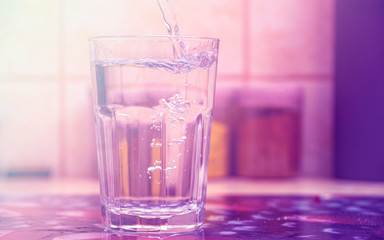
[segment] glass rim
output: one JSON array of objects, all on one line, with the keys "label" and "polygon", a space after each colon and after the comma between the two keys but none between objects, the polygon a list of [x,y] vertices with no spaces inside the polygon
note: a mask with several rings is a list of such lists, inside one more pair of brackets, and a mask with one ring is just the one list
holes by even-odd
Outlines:
[{"label": "glass rim", "polygon": [[209,37],[200,36],[182,35],[107,35],[103,36],[96,36],[88,38],[88,42],[93,42],[103,40],[130,40],[141,39],[145,40],[145,39],[149,40],[162,39],[175,39],[204,40],[216,41],[220,41],[219,38]]}]

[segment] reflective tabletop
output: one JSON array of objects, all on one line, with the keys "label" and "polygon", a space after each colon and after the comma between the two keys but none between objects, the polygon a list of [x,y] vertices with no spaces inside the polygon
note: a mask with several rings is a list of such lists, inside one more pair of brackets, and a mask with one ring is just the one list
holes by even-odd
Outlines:
[{"label": "reflective tabletop", "polygon": [[35,194],[37,195],[0,195],[0,238],[9,240],[18,239],[54,239],[58,240],[71,239],[95,240],[102,239],[221,239],[350,239],[354,240],[373,239],[384,239],[384,197],[378,196],[361,196],[325,194],[301,195],[259,195],[225,195],[209,196],[207,200],[205,223],[198,231],[176,235],[136,235],[105,232],[101,225],[100,204],[98,196],[93,194],[82,195]]}]

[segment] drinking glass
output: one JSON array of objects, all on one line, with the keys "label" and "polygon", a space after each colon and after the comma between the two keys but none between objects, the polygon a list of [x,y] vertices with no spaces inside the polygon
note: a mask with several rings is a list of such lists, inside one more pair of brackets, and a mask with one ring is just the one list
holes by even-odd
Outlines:
[{"label": "drinking glass", "polygon": [[96,130],[102,216],[103,225],[108,230],[163,233],[192,231],[203,223],[206,193],[209,147],[218,53],[219,39],[200,37],[174,36],[105,36],[89,38],[94,110]]}]

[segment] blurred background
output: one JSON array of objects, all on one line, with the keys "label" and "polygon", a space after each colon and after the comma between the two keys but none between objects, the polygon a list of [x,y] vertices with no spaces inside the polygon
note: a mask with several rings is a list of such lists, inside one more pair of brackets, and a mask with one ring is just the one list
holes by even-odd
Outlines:
[{"label": "blurred background", "polygon": [[[374,180],[384,180],[384,133],[382,125],[384,118],[384,47],[384,2],[379,0],[196,0],[175,0],[171,2],[178,19],[181,34],[214,37],[221,39],[217,83],[217,92],[212,138],[210,177],[239,176],[263,178],[303,176],[331,178],[335,177]],[[97,178],[96,152],[90,88],[90,74],[87,39],[92,36],[107,35],[167,34],[156,0],[96,0],[88,1],[66,0],[1,0],[0,8],[0,178],[33,177]]]}]

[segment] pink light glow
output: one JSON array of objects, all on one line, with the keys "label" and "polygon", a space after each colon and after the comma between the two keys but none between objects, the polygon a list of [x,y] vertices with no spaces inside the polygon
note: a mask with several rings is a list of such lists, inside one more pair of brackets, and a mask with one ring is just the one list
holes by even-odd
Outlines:
[{"label": "pink light glow", "polygon": [[[0,52],[0,174],[6,174],[9,170],[32,169],[36,171],[50,171],[51,176],[96,177],[96,161],[91,109],[88,46],[87,40],[90,36],[117,34],[166,34],[156,1],[118,1],[99,0],[92,3],[72,0],[64,1],[39,0],[34,2],[23,0],[5,0],[0,3]],[[208,0],[178,0],[173,3],[179,22],[181,34],[217,37],[221,39],[217,85],[225,82],[247,87],[252,84],[272,83],[302,86],[304,91],[302,171],[306,175],[328,176],[331,172],[332,95],[333,9],[334,0],[292,0],[284,2],[277,0],[266,1],[260,0]]]}]

